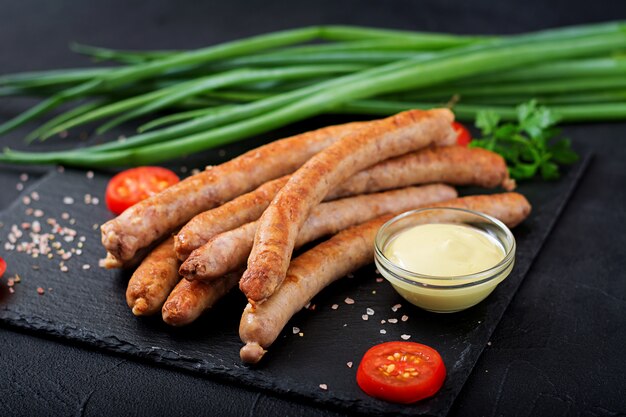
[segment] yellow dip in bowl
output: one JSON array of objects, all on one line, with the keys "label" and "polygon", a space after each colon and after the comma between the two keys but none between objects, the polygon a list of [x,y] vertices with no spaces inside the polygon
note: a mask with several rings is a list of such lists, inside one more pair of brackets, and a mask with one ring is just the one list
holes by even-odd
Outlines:
[{"label": "yellow dip in bowl", "polygon": [[375,261],[380,272],[405,299],[415,305],[432,312],[457,312],[477,304],[485,298],[508,276],[514,265],[515,253],[515,240],[509,229],[501,222],[490,216],[469,210],[453,208],[418,209],[398,216],[381,227],[376,237]]}]

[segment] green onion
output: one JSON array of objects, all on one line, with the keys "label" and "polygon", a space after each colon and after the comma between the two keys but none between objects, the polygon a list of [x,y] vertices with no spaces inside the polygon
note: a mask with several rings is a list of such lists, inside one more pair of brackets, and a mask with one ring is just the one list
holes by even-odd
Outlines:
[{"label": "green onion", "polygon": [[[388,114],[414,107],[425,108],[450,103],[459,118],[473,117],[480,111],[492,109],[504,119],[516,116],[513,105],[532,97],[553,106],[550,110],[567,121],[625,118],[626,60],[618,55],[626,48],[626,32],[621,21],[544,31],[509,37],[474,37],[338,26],[304,28],[263,35],[192,51],[122,51],[80,46],[75,48],[95,58],[125,62],[126,66],[94,69],[92,74],[80,69],[0,76],[0,95],[45,95],[47,99],[0,127],[0,135],[65,103],[83,99],[87,101],[40,126],[33,134],[44,138],[67,129],[110,117],[97,131],[101,133],[127,120],[164,110],[192,109],[158,118],[141,126],[140,133],[127,139],[70,151],[38,153],[6,151],[0,160],[21,163],[60,163],[82,166],[99,166],[149,164],[233,142],[323,113]],[[245,64],[260,68],[241,68]]]}]

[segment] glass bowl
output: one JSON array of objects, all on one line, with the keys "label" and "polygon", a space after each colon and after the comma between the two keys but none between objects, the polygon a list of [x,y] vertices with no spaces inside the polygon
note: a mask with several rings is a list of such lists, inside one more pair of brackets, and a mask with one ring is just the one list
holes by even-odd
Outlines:
[{"label": "glass bowl", "polygon": [[[486,214],[466,209],[454,208],[426,208],[406,212],[391,219],[380,228],[375,239],[375,262],[378,269],[385,279],[387,279],[398,293],[409,302],[419,307],[432,312],[447,313],[457,312],[476,305],[484,299],[510,274],[515,262],[516,241],[509,228],[500,221]],[[504,249],[505,257],[494,266],[482,271],[466,275],[452,276],[436,276],[424,275],[403,269],[385,256],[385,248],[393,238],[403,231],[418,225],[431,223],[440,223],[464,225],[475,228],[493,237]]]}]

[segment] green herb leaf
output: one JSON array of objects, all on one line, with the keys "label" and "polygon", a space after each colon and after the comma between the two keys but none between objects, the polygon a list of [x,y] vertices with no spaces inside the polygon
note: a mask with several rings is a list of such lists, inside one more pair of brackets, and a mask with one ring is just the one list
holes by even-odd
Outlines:
[{"label": "green herb leaf", "polygon": [[471,142],[471,146],[484,148],[499,153],[506,160],[511,177],[518,180],[531,178],[540,173],[543,179],[552,180],[560,177],[559,165],[570,164],[578,160],[578,156],[571,148],[571,141],[567,139],[556,139],[561,134],[561,130],[555,127],[559,119],[546,107],[537,105],[535,99],[520,105],[516,107],[518,124],[510,123],[500,124],[500,117],[492,111],[483,111],[478,113],[476,119],[476,126],[481,129],[482,137]]},{"label": "green herb leaf", "polygon": [[500,117],[497,113],[492,111],[486,110],[487,111],[482,111],[477,114],[476,119],[475,126],[480,129],[483,133],[483,135],[489,135],[493,132],[500,121]]}]

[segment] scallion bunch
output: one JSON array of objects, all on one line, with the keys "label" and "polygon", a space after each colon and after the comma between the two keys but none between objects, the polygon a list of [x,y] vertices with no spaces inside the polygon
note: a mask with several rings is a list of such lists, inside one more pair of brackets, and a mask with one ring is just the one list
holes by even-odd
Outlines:
[{"label": "scallion bunch", "polygon": [[191,51],[122,51],[76,45],[74,49],[99,61],[114,61],[118,66],[47,71],[0,76],[0,96],[42,96],[39,104],[0,126],[0,134],[37,119],[59,106],[74,102],[71,109],[44,122],[29,136],[28,140],[41,140],[88,123],[101,123],[96,132],[102,135],[117,125],[147,116],[156,117],[138,127],[138,133],[123,140],[72,150],[53,152],[19,152],[6,149],[0,156],[0,162],[40,164],[56,163],[88,167],[152,164],[244,139],[301,120],[324,113],[387,115],[411,108],[451,107],[459,120],[473,120],[479,112],[487,110],[502,120],[515,120],[518,116],[516,105],[531,99],[550,108],[551,113],[563,121],[613,120],[626,118],[626,59],[619,54],[626,49],[626,29],[622,21],[550,30],[508,37],[452,35],[338,26],[309,27],[272,33]]}]

